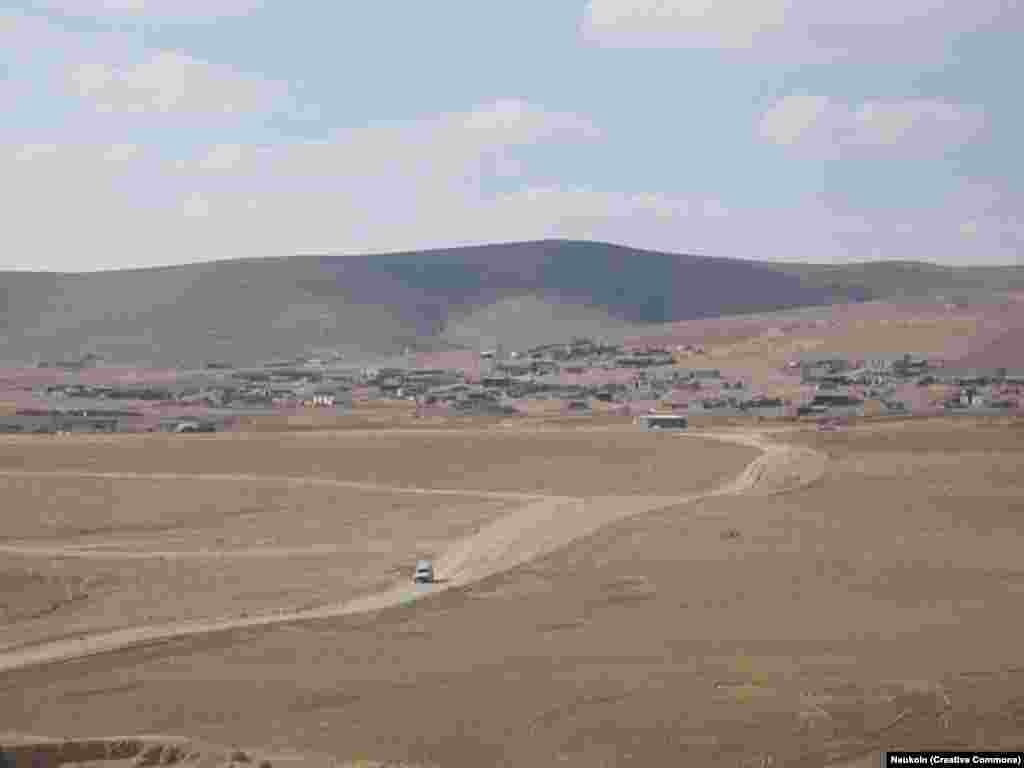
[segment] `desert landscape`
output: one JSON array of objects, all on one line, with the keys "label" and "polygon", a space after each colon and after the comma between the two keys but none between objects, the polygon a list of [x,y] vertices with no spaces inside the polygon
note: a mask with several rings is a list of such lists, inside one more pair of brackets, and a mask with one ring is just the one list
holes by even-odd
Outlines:
[{"label": "desert landscape", "polygon": [[[1020,420],[941,418],[864,422],[834,434],[785,423],[649,434],[613,415],[565,425],[540,417],[435,429],[366,429],[366,412],[350,428],[239,432],[180,439],[164,435],[4,437],[0,455],[6,512],[0,705],[7,759],[103,764],[191,760],[227,764],[234,748],[253,760],[345,765],[670,765],[852,765],[899,746],[1014,748],[1022,722],[1018,602],[1024,579],[1018,556],[1023,493]],[[439,579],[434,585],[411,585],[411,566],[419,556],[436,560]]]},{"label": "desert landscape", "polygon": [[[189,763],[211,768],[287,765],[401,767],[704,765],[744,768],[874,766],[881,750],[900,748],[1017,748],[1024,721],[1018,611],[1024,571],[1018,562],[1024,509],[1024,373],[1018,351],[1024,301],[989,288],[980,301],[873,301],[633,326],[616,341],[555,337],[582,317],[558,312],[547,344],[532,349],[423,349],[363,366],[311,352],[255,367],[155,368],[83,360],[0,370],[0,488],[4,523],[0,539],[0,754],[11,768],[70,765],[121,768]],[[484,316],[492,331],[515,325],[514,312]],[[432,583],[413,583],[421,559],[434,564]],[[675,419],[673,429],[651,429],[650,417]]]},{"label": "desert landscape", "polygon": [[1012,65],[1024,52],[1024,3],[813,0],[601,0],[409,3],[258,0],[15,0],[0,7],[0,620],[0,768],[897,768],[908,765],[1024,765],[1024,157]]},{"label": "desert landscape", "polygon": [[[543,509],[586,497],[598,506],[621,487],[619,508],[638,509],[672,493],[692,492],[715,484],[754,450],[717,442],[705,447],[655,441],[626,432],[508,434],[482,429],[454,432],[344,432],[227,434],[192,442],[185,458],[181,444],[164,436],[100,437],[53,444],[8,437],[0,448],[0,481],[9,513],[0,552],[5,558],[5,648],[62,635],[73,636],[160,620],[213,618],[315,607],[378,591],[409,569],[417,557],[438,557],[448,544],[511,514],[512,508]],[[617,452],[634,453],[636,462],[614,463]],[[675,468],[681,461],[695,468],[681,477]]]}]

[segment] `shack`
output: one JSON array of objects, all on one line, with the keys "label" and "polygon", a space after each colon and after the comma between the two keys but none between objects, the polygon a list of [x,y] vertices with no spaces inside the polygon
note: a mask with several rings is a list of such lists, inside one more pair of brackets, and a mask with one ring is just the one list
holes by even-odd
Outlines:
[{"label": "shack", "polygon": [[666,414],[660,413],[651,413],[642,415],[638,418],[638,422],[647,429],[686,429],[688,426],[688,421],[686,417],[678,414],[670,413]]},{"label": "shack", "polygon": [[118,431],[120,416],[115,412],[111,414],[82,411],[62,411],[42,409],[22,409],[14,415],[0,419],[0,432],[46,434],[74,432],[106,432],[110,433]]}]

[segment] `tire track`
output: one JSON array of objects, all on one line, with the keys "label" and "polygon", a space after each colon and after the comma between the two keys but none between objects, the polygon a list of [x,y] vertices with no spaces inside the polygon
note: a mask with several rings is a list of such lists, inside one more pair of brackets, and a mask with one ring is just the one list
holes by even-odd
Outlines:
[{"label": "tire track", "polygon": [[[468,538],[454,544],[438,562],[437,573],[443,583],[431,585],[400,584],[384,592],[333,605],[252,617],[182,621],[169,624],[139,626],[73,638],[42,643],[0,653],[0,672],[73,660],[190,636],[358,614],[407,603],[444,590],[478,581],[552,552],[589,535],[605,525],[640,514],[708,498],[752,493],[772,494],[790,492],[814,482],[824,472],[825,456],[808,448],[767,441],[760,433],[722,432],[679,435],[685,439],[697,437],[745,445],[763,451],[734,480],[716,489],[681,497],[609,497],[581,498],[492,493],[489,498],[534,499],[533,503],[517,509]],[[422,493],[487,496],[479,492],[418,489]],[[106,477],[155,477],[128,473],[94,473]],[[327,481],[353,487],[387,488],[373,484]],[[170,475],[192,479],[208,476]],[[37,473],[60,477],[60,473]]]},{"label": "tire track", "polygon": [[224,482],[249,482],[259,484],[279,484],[289,486],[323,486],[375,492],[400,493],[420,495],[465,496],[489,499],[529,501],[544,500],[552,498],[565,498],[552,495],[482,490],[433,488],[417,486],[399,486],[359,481],[349,481],[330,478],[305,476],[197,473],[146,473],[124,472],[94,472],[78,470],[57,470],[49,471],[0,469],[0,477],[21,478],[49,478],[121,480],[217,481]]}]

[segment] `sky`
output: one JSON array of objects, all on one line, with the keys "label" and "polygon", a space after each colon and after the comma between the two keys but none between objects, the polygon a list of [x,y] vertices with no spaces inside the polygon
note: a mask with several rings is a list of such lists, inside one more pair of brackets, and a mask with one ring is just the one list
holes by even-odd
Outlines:
[{"label": "sky", "polygon": [[1024,4],[1017,0],[558,0],[406,2],[383,0],[0,0],[0,269],[86,271],[308,253],[357,254],[551,238],[593,239],[664,251],[773,261],[840,262],[906,258],[952,265],[1024,264],[1024,111],[1013,71],[1023,71]]}]

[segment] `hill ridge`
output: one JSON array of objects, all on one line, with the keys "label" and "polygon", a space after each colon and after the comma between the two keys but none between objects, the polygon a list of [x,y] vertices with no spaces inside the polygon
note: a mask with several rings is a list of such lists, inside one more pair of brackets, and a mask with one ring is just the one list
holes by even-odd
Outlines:
[{"label": "hill ridge", "polygon": [[621,244],[580,240],[549,239],[372,254],[273,256],[99,272],[0,272],[0,359],[9,362],[74,358],[91,352],[113,362],[151,363],[160,366],[197,364],[213,359],[248,365],[315,347],[336,349],[346,355],[389,355],[408,347],[425,350],[490,344],[496,337],[511,346],[556,340],[590,326],[610,340],[654,325],[685,320],[875,300],[993,300],[1006,291],[1024,290],[1024,267],[945,267],[914,262],[870,262],[857,265],[788,264],[632,248]]}]

